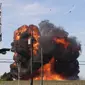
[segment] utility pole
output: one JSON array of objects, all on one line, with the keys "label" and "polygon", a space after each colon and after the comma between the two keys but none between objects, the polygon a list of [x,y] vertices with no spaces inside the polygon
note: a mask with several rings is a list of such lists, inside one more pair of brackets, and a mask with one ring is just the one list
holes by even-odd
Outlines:
[{"label": "utility pole", "polygon": [[43,85],[43,52],[42,48],[40,48],[41,50],[40,54],[41,52],[41,85]]},{"label": "utility pole", "polygon": [[28,38],[28,45],[31,45],[31,78],[30,85],[33,85],[33,62],[40,62],[41,64],[41,81],[40,85],[43,85],[43,51],[41,47],[40,48],[40,54],[41,60],[39,61],[33,61],[33,56],[34,58],[33,51],[33,31],[32,29],[32,33],[30,38]]},{"label": "utility pole", "polygon": [[31,70],[30,68],[31,72],[31,78],[30,85],[33,85],[33,75],[32,77],[33,73],[33,28],[31,31],[32,33],[30,38],[28,38],[28,45],[31,45]]},{"label": "utility pole", "polygon": [[2,41],[2,36],[1,29],[2,25],[1,20],[2,16],[1,15],[2,15],[2,11],[1,10],[2,10],[1,6],[2,8],[2,3],[0,3],[0,42]]},{"label": "utility pole", "polygon": [[[33,75],[33,34],[32,32],[31,41],[31,75]],[[31,80],[30,85],[33,85],[33,76],[31,76]]]},{"label": "utility pole", "polygon": [[17,63],[18,69],[18,85],[20,85],[20,73],[21,63],[19,62]]},{"label": "utility pole", "polygon": [[[31,75],[33,75],[33,33],[33,29],[32,29],[31,42]],[[33,76],[31,78],[31,85],[33,85]]]}]

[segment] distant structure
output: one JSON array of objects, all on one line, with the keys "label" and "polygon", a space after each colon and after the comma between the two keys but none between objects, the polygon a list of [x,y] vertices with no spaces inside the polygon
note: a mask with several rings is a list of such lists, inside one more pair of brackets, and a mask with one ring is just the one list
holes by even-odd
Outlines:
[{"label": "distant structure", "polygon": [[[2,3],[0,3],[0,43],[2,40],[2,34],[1,29],[2,25],[1,21],[2,15],[2,11],[1,6],[2,8]],[[6,54],[7,51],[10,51],[10,48],[0,48],[0,54]]]},{"label": "distant structure", "polygon": [[0,53],[5,54],[6,54],[7,51],[10,51],[10,48],[2,48],[1,50],[0,48]]},{"label": "distant structure", "polygon": [[2,37],[1,28],[2,26],[1,19],[2,15],[1,17],[2,12],[1,9],[2,3],[0,3],[0,43],[2,41]]}]

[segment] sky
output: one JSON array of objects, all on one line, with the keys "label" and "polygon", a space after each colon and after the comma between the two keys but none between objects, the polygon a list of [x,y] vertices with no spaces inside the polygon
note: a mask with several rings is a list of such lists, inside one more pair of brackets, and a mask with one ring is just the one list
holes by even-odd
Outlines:
[{"label": "sky", "polygon": [[[13,40],[13,34],[16,29],[21,26],[25,24],[27,25],[32,24],[34,24],[38,26],[38,23],[43,20],[49,20],[57,26],[62,26],[69,34],[69,36],[76,36],[80,43],[81,43],[82,47],[82,51],[80,57],[77,59],[80,61],[85,61],[85,56],[84,58],[85,52],[85,39],[84,41],[85,31],[85,0],[0,0],[0,3],[2,3],[2,37],[3,39],[1,43],[0,41],[0,48],[6,47],[10,48],[12,46],[10,45]],[[3,74],[5,72],[9,72],[10,70],[9,68],[10,64],[0,63],[0,74]],[[0,54],[0,59],[12,59],[13,57],[13,53],[9,52],[5,55]],[[80,71],[79,76],[83,79],[85,79],[84,70],[85,72],[85,67],[84,65],[80,65]]]}]

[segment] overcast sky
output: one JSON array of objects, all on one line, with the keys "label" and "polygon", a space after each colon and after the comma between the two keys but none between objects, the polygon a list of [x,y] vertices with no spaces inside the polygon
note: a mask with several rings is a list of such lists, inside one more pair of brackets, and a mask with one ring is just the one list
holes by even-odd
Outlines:
[{"label": "overcast sky", "polygon": [[[85,33],[85,0],[0,0],[0,3],[2,3],[2,32],[3,40],[4,41],[0,42],[0,47],[11,47],[10,45],[13,40],[13,34],[14,30],[15,30],[19,27],[25,24],[30,25],[28,24],[33,24],[38,25],[39,22],[43,20],[51,20],[49,21],[53,23],[57,26],[61,26],[64,27],[64,28],[69,34],[70,35],[76,36],[81,43],[82,45],[82,52],[78,60],[81,61],[85,61],[85,39],[84,41]],[[10,70],[9,67],[10,64],[1,64],[0,62],[0,74],[5,73],[3,72],[8,72]],[[5,55],[1,55],[0,53],[0,60],[1,58],[12,59],[13,57],[13,53],[9,52]],[[80,76],[85,78],[84,72],[85,70],[85,66],[81,65],[83,66],[80,66]]]}]

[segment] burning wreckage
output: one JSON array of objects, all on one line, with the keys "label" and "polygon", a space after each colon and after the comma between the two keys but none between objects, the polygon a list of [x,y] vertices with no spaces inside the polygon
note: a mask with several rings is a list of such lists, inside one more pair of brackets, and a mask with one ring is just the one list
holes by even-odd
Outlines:
[{"label": "burning wreckage", "polygon": [[[14,33],[14,39],[12,43],[11,42],[12,49],[11,49],[14,54],[13,58],[14,62],[14,63],[10,65],[10,73],[9,73],[11,78],[19,79],[18,78],[18,67],[17,63],[20,64],[20,79],[23,80],[27,80],[31,78],[32,77],[36,80],[40,80],[41,78],[40,74],[41,70],[41,63],[36,61],[40,61],[41,59],[40,55],[41,55],[40,47],[41,48],[43,49],[43,79],[46,80],[66,80],[71,79],[76,80],[74,79],[79,79],[78,72],[79,74],[79,63],[77,59],[79,56],[81,49],[81,45],[76,39],[76,37],[69,37],[67,32],[62,29],[62,27],[58,27],[51,23],[47,20],[40,22],[39,25],[39,29],[37,26],[33,25],[28,25],[30,26],[24,25],[17,29]],[[32,40],[33,44],[33,62],[34,60],[33,65],[33,74],[31,74],[31,46],[32,45],[28,44],[28,40],[30,39],[33,34]]]}]

